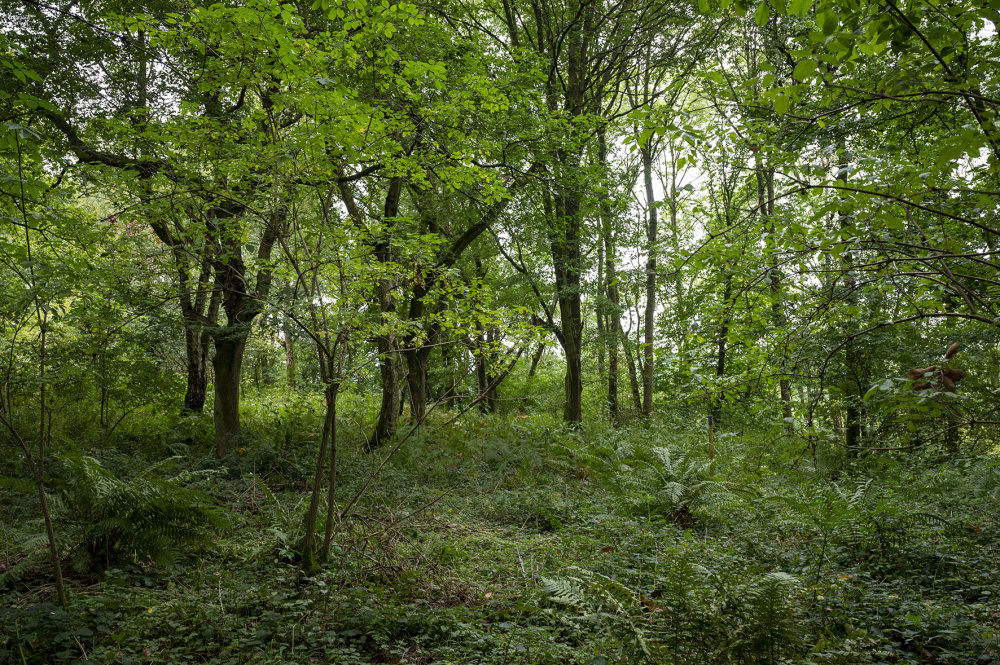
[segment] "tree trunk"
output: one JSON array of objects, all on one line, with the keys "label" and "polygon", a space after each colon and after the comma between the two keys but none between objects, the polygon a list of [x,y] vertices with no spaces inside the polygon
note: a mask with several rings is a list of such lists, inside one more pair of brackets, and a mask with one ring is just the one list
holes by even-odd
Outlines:
[{"label": "tree trunk", "polygon": [[[489,383],[485,345],[483,336],[481,330],[481,325],[477,322],[476,346],[474,351],[474,355],[476,366],[477,388],[477,395],[482,396],[487,392]],[[484,414],[490,413],[490,409],[489,398],[479,401],[479,411]]]},{"label": "tree trunk", "polygon": [[415,423],[422,422],[426,416],[427,406],[428,385],[427,370],[429,356],[433,347],[425,346],[418,348],[408,348],[404,353],[407,365],[407,379],[411,410],[411,421]]},{"label": "tree trunk", "polygon": [[607,380],[607,376],[605,362],[606,356],[607,338],[605,322],[606,301],[606,288],[604,274],[606,264],[604,257],[605,248],[603,242],[598,240],[598,272],[596,285],[597,291],[594,310],[597,329],[597,354],[598,376],[602,384]]},{"label": "tree trunk", "polygon": [[[369,449],[374,449],[389,441],[396,433],[400,409],[400,382],[395,335],[390,332],[379,336],[377,342],[379,357],[382,398],[378,420],[372,436],[369,441]],[[386,194],[383,211],[383,219],[387,226],[383,231],[384,235],[374,243],[374,255],[381,264],[386,265],[392,261],[391,231],[399,211],[399,202],[402,190],[403,179],[397,175],[391,179]],[[389,279],[381,279],[378,288],[378,303],[381,322],[385,322],[389,314],[395,312],[395,299],[392,294],[396,281]],[[352,199],[344,196],[349,211],[355,210]],[[359,212],[352,212],[352,217],[359,215]],[[342,185],[342,192],[347,187]]]},{"label": "tree trunk", "polygon": [[646,297],[643,324],[644,328],[643,355],[644,362],[642,375],[643,387],[642,414],[647,417],[653,414],[654,363],[654,336],[656,297],[656,274],[657,258],[656,253],[657,231],[657,204],[653,188],[652,175],[653,150],[651,137],[642,150],[643,174],[647,203],[647,225],[646,229],[647,243],[646,282]]},{"label": "tree trunk", "polygon": [[[335,419],[335,409],[338,384],[331,383],[325,388],[326,406],[326,412],[311,490],[309,509],[306,518],[306,526],[303,541],[301,556],[301,564],[303,572],[308,575],[314,574],[318,568],[315,556],[315,535],[318,518],[320,493],[322,488],[323,471],[326,463],[326,455]],[[327,551],[327,539],[324,537],[324,552]]]},{"label": "tree trunk", "polygon": [[332,542],[335,522],[337,521],[337,459],[338,447],[336,414],[337,406],[337,400],[340,383],[329,383],[325,392],[327,411],[324,428],[328,433],[330,456],[330,466],[328,479],[327,518],[321,557],[322,561],[328,561]]},{"label": "tree trunk", "polygon": [[216,245],[211,260],[216,284],[228,324],[213,333],[215,354],[212,360],[215,380],[214,416],[217,454],[221,458],[228,454],[230,441],[241,434],[239,407],[240,399],[240,380],[246,343],[254,321],[270,293],[272,273],[268,263],[274,244],[285,231],[284,224],[289,209],[279,206],[262,231],[255,259],[266,266],[259,269],[255,281],[250,279],[243,256],[243,245],[235,231],[241,230],[239,219],[244,210],[234,204],[233,210],[219,206],[212,210],[208,227],[210,234],[209,241]]},{"label": "tree trunk", "polygon": [[229,454],[229,443],[241,434],[241,426],[239,412],[241,368],[247,339],[248,330],[234,332],[218,333],[215,338],[215,354],[212,360],[215,377],[214,415],[217,455],[222,458]]},{"label": "tree trunk", "polygon": [[636,413],[642,413],[642,404],[637,371],[636,363],[633,355],[630,341],[622,328],[620,320],[617,323],[619,337],[625,354],[629,373],[629,379],[633,404],[634,409]]},{"label": "tree trunk", "polygon": [[582,406],[582,395],[583,391],[582,374],[582,356],[579,346],[575,346],[567,350],[567,366],[565,380],[566,401],[563,418],[565,422],[573,424],[579,423],[583,421]]},{"label": "tree trunk", "polygon": [[380,335],[377,340],[379,357],[382,398],[377,424],[368,445],[370,449],[374,449],[389,441],[395,434],[397,430],[400,401],[400,385],[395,358],[394,335]]},{"label": "tree trunk", "polygon": [[491,327],[487,334],[487,339],[488,345],[486,355],[486,365],[488,386],[486,403],[488,403],[490,413],[499,413],[500,407],[499,387],[503,379],[498,382],[497,364],[494,349],[494,345],[497,340],[497,329]]},{"label": "tree trunk", "polygon": [[578,279],[578,275],[564,275],[561,281],[559,301],[563,336],[563,347],[566,358],[566,371],[564,383],[565,392],[564,421],[568,423],[579,423],[583,421],[582,398],[583,394],[582,371],[582,334],[581,303]]},{"label": "tree trunk", "polygon": [[[568,423],[580,423],[583,419],[582,398],[583,394],[582,371],[582,326],[581,279],[580,212],[578,194],[567,189],[557,198],[556,213],[556,225],[561,232],[551,239],[551,243],[561,327],[561,341],[566,359],[564,421]],[[575,165],[575,158],[567,160]]]},{"label": "tree trunk", "polygon": [[208,333],[199,327],[190,326],[185,330],[186,350],[187,386],[184,401],[183,411],[193,413],[199,413],[203,411],[206,397],[208,378],[208,368],[206,348],[209,338]]},{"label": "tree trunk", "polygon": [[296,363],[295,342],[290,330],[290,326],[285,329],[284,341],[286,360],[286,378],[287,386],[293,389],[297,386]]},{"label": "tree trunk", "polygon": [[[616,272],[614,244],[612,234],[612,212],[606,196],[601,201],[601,230],[605,268],[605,290],[607,301],[602,309],[604,324],[602,331],[607,341],[608,365],[607,400],[609,417],[614,424],[619,424],[621,418],[618,393],[619,370],[618,363],[618,345],[623,340],[620,334],[621,322],[621,314]],[[607,147],[606,128],[602,127],[598,132],[598,160],[604,173],[607,169]],[[599,314],[599,323],[602,318]]]},{"label": "tree trunk", "polygon": [[[732,287],[732,276],[726,267],[727,272],[724,283],[723,296],[723,307],[725,312],[719,329],[716,373],[717,379],[721,379],[725,376],[729,329],[730,325],[729,306]],[[716,425],[720,424],[722,403],[723,397],[715,396],[712,401],[712,407],[711,411],[713,419]]]},{"label": "tree trunk", "polygon": [[[862,440],[862,419],[861,398],[864,392],[863,380],[861,374],[861,361],[853,336],[846,339],[845,350],[845,364],[848,389],[846,409],[846,420],[844,424],[845,442],[849,449],[860,447]],[[852,268],[851,250],[847,248],[843,253],[840,264],[844,274],[844,301],[851,306],[856,305],[857,299],[855,292],[856,282]],[[846,185],[849,169],[845,140],[842,135],[837,144],[844,158],[839,167],[838,179],[843,179]],[[850,226],[850,217],[841,211],[839,218],[841,232]],[[848,327],[847,334],[851,335],[853,330]]]},{"label": "tree trunk", "polygon": [[183,411],[191,413],[203,413],[208,383],[208,367],[212,334],[208,327],[217,325],[222,294],[220,290],[210,285],[211,263],[206,259],[202,259],[201,273],[195,286],[197,292],[192,294],[188,289],[189,276],[185,264],[188,258],[181,248],[174,247],[174,256],[179,278],[179,299],[182,316],[186,323],[185,337],[186,345],[187,386],[184,400]]},{"label": "tree trunk", "polygon": [[530,364],[523,396],[520,401],[522,413],[527,406],[530,396],[532,384],[539,364],[544,354],[546,347],[546,342],[541,342],[533,355]]},{"label": "tree trunk", "polygon": [[[772,237],[775,233],[774,216],[774,168],[763,169],[758,156],[757,163],[758,206],[768,232]],[[772,323],[776,333],[784,324],[782,276],[776,253],[773,249],[769,270],[769,285],[771,296]],[[786,375],[779,378],[779,393],[787,431],[792,432],[791,419],[793,415],[791,403],[791,394],[790,381]],[[783,375],[787,368],[787,347],[782,345],[780,368]]]}]

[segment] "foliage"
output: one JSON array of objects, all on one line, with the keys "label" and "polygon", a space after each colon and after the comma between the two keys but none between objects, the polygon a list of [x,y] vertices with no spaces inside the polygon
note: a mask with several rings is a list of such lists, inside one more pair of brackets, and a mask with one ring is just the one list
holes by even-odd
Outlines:
[{"label": "foliage", "polygon": [[152,561],[169,570],[179,566],[184,548],[210,546],[213,541],[212,529],[227,529],[228,522],[223,514],[216,509],[210,495],[187,484],[212,476],[210,472],[182,472],[169,478],[158,477],[160,470],[178,458],[168,458],[145,469],[128,482],[120,480],[103,468],[97,459],[85,456],[64,458],[71,476],[65,491],[68,515],[76,527],[77,544],[73,558],[74,567],[82,571],[97,565],[105,566],[122,561]]},{"label": "foliage", "polygon": [[[228,529],[228,519],[215,506],[211,495],[187,485],[215,474],[210,471],[184,471],[169,478],[159,477],[160,470],[180,458],[168,458],[143,470],[129,481],[119,480],[96,459],[87,456],[63,457],[67,478],[58,501],[60,522],[69,528],[60,535],[62,549],[69,550],[73,568],[80,573],[97,568],[125,562],[153,562],[169,571],[177,568],[187,549],[212,547],[215,531]],[[9,583],[24,575],[40,556],[45,555],[41,536],[27,539],[21,547],[33,554],[7,570],[1,579]]]},{"label": "foliage", "polygon": [[744,499],[756,495],[752,488],[716,474],[716,467],[723,468],[727,460],[709,460],[705,451],[688,444],[647,448],[624,445],[615,450],[613,461],[606,462],[615,470],[610,482],[621,502],[622,508],[636,515],[664,515],[680,523],[689,522],[697,512],[732,509]]},{"label": "foliage", "polygon": [[563,3],[552,0],[459,2],[81,0],[66,4],[0,0],[0,398],[0,662],[397,663],[914,663],[985,664],[997,660],[1000,409],[1000,166],[998,2],[877,2],[862,0]]}]

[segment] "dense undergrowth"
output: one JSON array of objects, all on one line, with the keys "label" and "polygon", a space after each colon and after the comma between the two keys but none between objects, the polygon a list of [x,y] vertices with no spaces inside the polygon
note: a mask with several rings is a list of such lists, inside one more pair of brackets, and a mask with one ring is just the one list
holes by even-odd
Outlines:
[{"label": "dense undergrowth", "polygon": [[[164,421],[156,434],[122,434],[118,444],[77,457],[56,455],[48,463],[59,532],[70,569],[71,599],[65,610],[52,604],[48,565],[30,555],[42,543],[36,498],[16,481],[25,474],[15,460],[2,461],[6,484],[0,512],[4,585],[0,602],[0,662],[21,663],[579,663],[988,663],[1000,660],[1000,599],[997,595],[1000,460],[986,454],[970,458],[945,457],[930,447],[896,456],[857,456],[762,429],[722,435],[712,464],[697,420],[671,418],[614,429],[595,425],[571,432],[543,416],[485,418],[472,414],[447,427],[438,415],[391,460],[353,514],[337,525],[331,559],[315,577],[301,578],[296,559],[319,424],[318,404],[260,399],[250,409],[251,427],[235,454],[221,462],[212,458],[208,420]],[[374,466],[346,403],[337,497],[350,499]],[[157,515],[160,496],[189,516],[172,526]],[[130,513],[119,507],[136,495],[153,507]]]}]

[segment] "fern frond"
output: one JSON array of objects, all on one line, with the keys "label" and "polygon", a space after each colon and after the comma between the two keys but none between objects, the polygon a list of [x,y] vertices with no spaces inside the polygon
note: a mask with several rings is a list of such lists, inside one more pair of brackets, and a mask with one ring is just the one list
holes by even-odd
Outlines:
[{"label": "fern frond", "polygon": [[78,508],[77,513],[81,518],[81,547],[88,555],[76,557],[76,561],[133,558],[150,560],[169,568],[175,568],[180,559],[180,548],[192,545],[210,545],[211,541],[207,528],[224,529],[229,525],[226,517],[212,508],[213,500],[203,492],[182,486],[182,482],[207,476],[203,472],[183,473],[168,479],[155,477],[151,474],[175,458],[170,458],[150,467],[128,482],[117,479],[93,458],[82,456],[67,459],[68,466],[76,473],[69,493]]},{"label": "fern frond", "polygon": [[571,578],[551,578],[543,577],[541,591],[549,597],[552,601],[579,609],[585,610],[590,608],[588,597],[579,580]]},{"label": "fern frond", "polygon": [[33,481],[24,478],[6,477],[0,477],[0,488],[6,489],[26,494],[31,494],[37,491],[36,487]]}]

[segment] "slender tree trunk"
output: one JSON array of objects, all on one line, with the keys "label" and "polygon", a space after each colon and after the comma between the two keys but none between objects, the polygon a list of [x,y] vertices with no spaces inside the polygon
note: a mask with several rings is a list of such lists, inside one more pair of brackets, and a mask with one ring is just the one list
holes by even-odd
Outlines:
[{"label": "slender tree trunk", "polygon": [[442,349],[442,362],[447,371],[448,380],[448,384],[445,389],[451,391],[446,400],[446,405],[448,409],[454,409],[456,404],[456,396],[457,388],[456,384],[457,376],[454,366],[459,361],[455,360],[450,352],[450,346],[444,346]]},{"label": "slender tree trunk", "polygon": [[[758,206],[769,234],[774,235],[775,231],[774,220],[774,168],[764,169],[758,156],[757,164]],[[771,296],[772,323],[777,334],[784,324],[782,276],[777,255],[774,251],[770,260],[769,275],[769,285]],[[791,419],[793,414],[792,410],[790,381],[786,375],[779,378],[779,393],[787,430],[792,431]],[[780,368],[783,375],[787,368],[787,347],[782,345]]]},{"label": "slender tree trunk", "polygon": [[394,436],[397,429],[400,401],[399,378],[397,370],[397,364],[394,358],[395,352],[394,335],[380,335],[377,341],[380,364],[380,372],[382,399],[377,423],[369,444],[370,448],[374,449],[384,444]]},{"label": "slender tree trunk", "polygon": [[643,391],[642,414],[647,417],[653,414],[654,363],[654,342],[656,299],[657,235],[657,203],[653,189],[652,172],[653,149],[652,138],[642,148],[643,176],[647,202],[647,222],[646,226],[647,246],[646,277],[646,297],[643,321],[644,330],[643,351]]},{"label": "slender tree trunk", "polygon": [[[476,325],[477,333],[475,339],[475,344],[474,353],[476,365],[477,387],[477,393],[481,396],[485,394],[489,391],[490,381],[490,364],[489,351],[483,331],[482,325],[477,320]],[[479,402],[479,411],[484,414],[493,413],[493,401],[488,394],[487,397]]]},{"label": "slender tree trunk", "polygon": [[[846,410],[846,420],[844,424],[845,442],[849,449],[855,449],[861,445],[862,433],[862,419],[861,400],[864,390],[862,381],[861,362],[853,337],[849,337],[845,345],[845,364],[848,387]],[[852,253],[849,248],[842,253],[841,266],[844,276],[844,300],[851,307],[857,305],[856,284],[852,263]],[[844,157],[839,167],[838,179],[843,179],[846,185],[850,164],[847,156],[845,139],[842,135],[837,143]],[[841,230],[847,230],[850,224],[850,217],[841,211],[839,218]],[[849,329],[846,333],[850,334],[854,331]]]},{"label": "slender tree trunk", "polygon": [[606,360],[607,334],[605,321],[606,305],[606,286],[604,277],[605,265],[604,253],[605,249],[603,242],[598,241],[598,259],[597,292],[594,308],[597,328],[598,376],[603,384],[607,379],[605,360]]},{"label": "slender tree trunk", "polygon": [[[217,324],[222,295],[221,290],[213,287],[210,283],[211,265],[207,258],[202,259],[201,271],[194,295],[188,291],[188,274],[184,263],[189,259],[181,248],[174,246],[173,251],[178,271],[180,292],[179,299],[182,316],[186,323],[185,336],[186,352],[187,385],[184,399],[183,412],[201,413],[204,409],[209,379],[208,370],[212,333],[209,327]],[[206,253],[207,249],[203,247],[202,254]]]},{"label": "slender tree trunk", "polygon": [[617,323],[619,337],[625,354],[628,369],[630,386],[633,404],[634,409],[636,413],[642,413],[642,402],[635,359],[632,352],[631,341],[625,333],[621,325],[620,319]]},{"label": "slender tree trunk", "polygon": [[[396,433],[400,411],[400,373],[396,356],[397,351],[395,335],[390,332],[379,336],[377,342],[379,357],[382,398],[378,420],[372,436],[369,441],[369,448],[374,449],[389,441]],[[398,214],[403,182],[401,177],[397,176],[391,179],[385,198],[383,217],[389,227],[382,232],[386,235],[374,243],[374,253],[377,260],[383,265],[390,264],[393,256],[390,231]],[[395,310],[395,300],[393,296],[395,281],[390,279],[381,279],[378,290],[378,305],[381,319],[384,323]],[[353,206],[353,197],[349,201],[344,197],[350,211]],[[342,185],[342,192],[346,186]]]},{"label": "slender tree trunk", "polygon": [[337,456],[338,450],[337,427],[337,401],[340,383],[329,383],[325,392],[327,412],[324,428],[329,430],[330,466],[328,480],[327,517],[321,557],[324,562],[328,561],[334,531],[334,527],[338,517],[337,512]]},{"label": "slender tree trunk", "polygon": [[335,420],[335,411],[337,384],[329,383],[325,389],[326,405],[326,412],[311,490],[309,509],[307,515],[301,555],[302,570],[307,575],[315,573],[318,567],[315,557],[315,536],[319,510],[319,500],[322,487],[323,473],[326,462],[326,456]]},{"label": "slender tree trunk", "polygon": [[409,385],[408,372],[400,353],[397,347],[396,360],[396,372],[398,377],[399,389],[398,410],[397,417],[402,418],[409,399]]},{"label": "slender tree trunk", "polygon": [[[614,424],[619,424],[621,418],[618,391],[619,370],[618,363],[618,346],[622,339],[620,332],[621,324],[621,314],[615,265],[615,252],[612,231],[612,212],[607,197],[603,197],[601,203],[601,228],[603,255],[605,263],[605,290],[607,301],[603,307],[605,324],[602,331],[607,342],[608,364],[607,400],[609,417]],[[602,127],[598,132],[598,159],[602,172],[606,173],[608,167],[606,127]]]},{"label": "slender tree trunk", "polygon": [[[582,423],[582,335],[581,278],[580,215],[578,193],[565,189],[555,199],[554,209],[548,196],[544,197],[547,216],[551,221],[550,245],[554,269],[561,328],[559,339],[566,357],[566,370],[564,382],[564,401],[563,420],[568,423]],[[566,159],[565,168],[571,169],[575,166],[576,155]]]},{"label": "slender tree trunk", "polygon": [[297,385],[295,340],[291,333],[291,325],[286,325],[284,332],[284,342],[286,361],[286,382],[288,387],[294,389]]},{"label": "slender tree trunk", "polygon": [[531,387],[539,364],[544,354],[547,345],[543,342],[538,345],[538,347],[533,355],[530,364],[523,396],[521,399],[521,409],[524,410],[528,403],[531,392]]},{"label": "slender tree trunk", "polygon": [[[566,358],[564,421],[573,425],[583,421],[582,335],[583,330],[582,287],[583,257],[581,243],[582,218],[580,185],[582,153],[582,147],[571,146],[567,149],[555,149],[553,156],[558,169],[555,202],[555,217],[547,217],[550,222],[549,237],[554,269],[561,328],[559,339]],[[560,50],[566,55],[566,73],[562,107],[572,117],[578,117],[588,112],[586,102],[587,88],[594,82],[587,79],[590,54],[588,50],[593,37],[594,5],[582,5],[576,10],[583,19],[566,34],[565,49],[553,47],[548,56],[557,60],[561,59]],[[550,111],[555,111],[558,104],[552,79],[550,78],[547,101]]]},{"label": "slender tree trunk", "polygon": [[487,373],[488,387],[487,402],[489,406],[490,413],[499,413],[500,407],[500,402],[499,387],[503,380],[497,381],[499,377],[497,373],[497,361],[494,350],[497,339],[496,334],[497,332],[495,328],[491,328],[487,334],[487,340],[489,344],[487,351]]},{"label": "slender tree trunk", "polygon": [[[722,379],[725,375],[730,323],[729,304],[731,298],[732,284],[732,276],[727,267],[722,300],[724,311],[723,319],[720,325],[717,348],[717,364],[716,371],[717,379]],[[712,416],[716,425],[720,424],[723,397],[715,396],[712,402]]]},{"label": "slender tree trunk", "polygon": [[203,412],[207,390],[208,376],[206,345],[202,341],[208,341],[209,335],[199,327],[190,326],[185,330],[186,352],[187,382],[183,408],[184,412],[199,413]]},{"label": "slender tree trunk", "polygon": [[[47,535],[56,587],[58,603],[64,607],[67,601],[59,553],[54,531],[54,526],[44,484],[44,452],[47,439],[45,429],[47,412],[46,397],[46,367],[47,315],[39,314],[40,325],[39,352],[40,411],[38,457],[37,463],[33,463],[27,446],[21,442],[24,452],[34,474]],[[13,420],[8,427],[13,433]],[[7,413],[12,418],[13,414]]]}]

